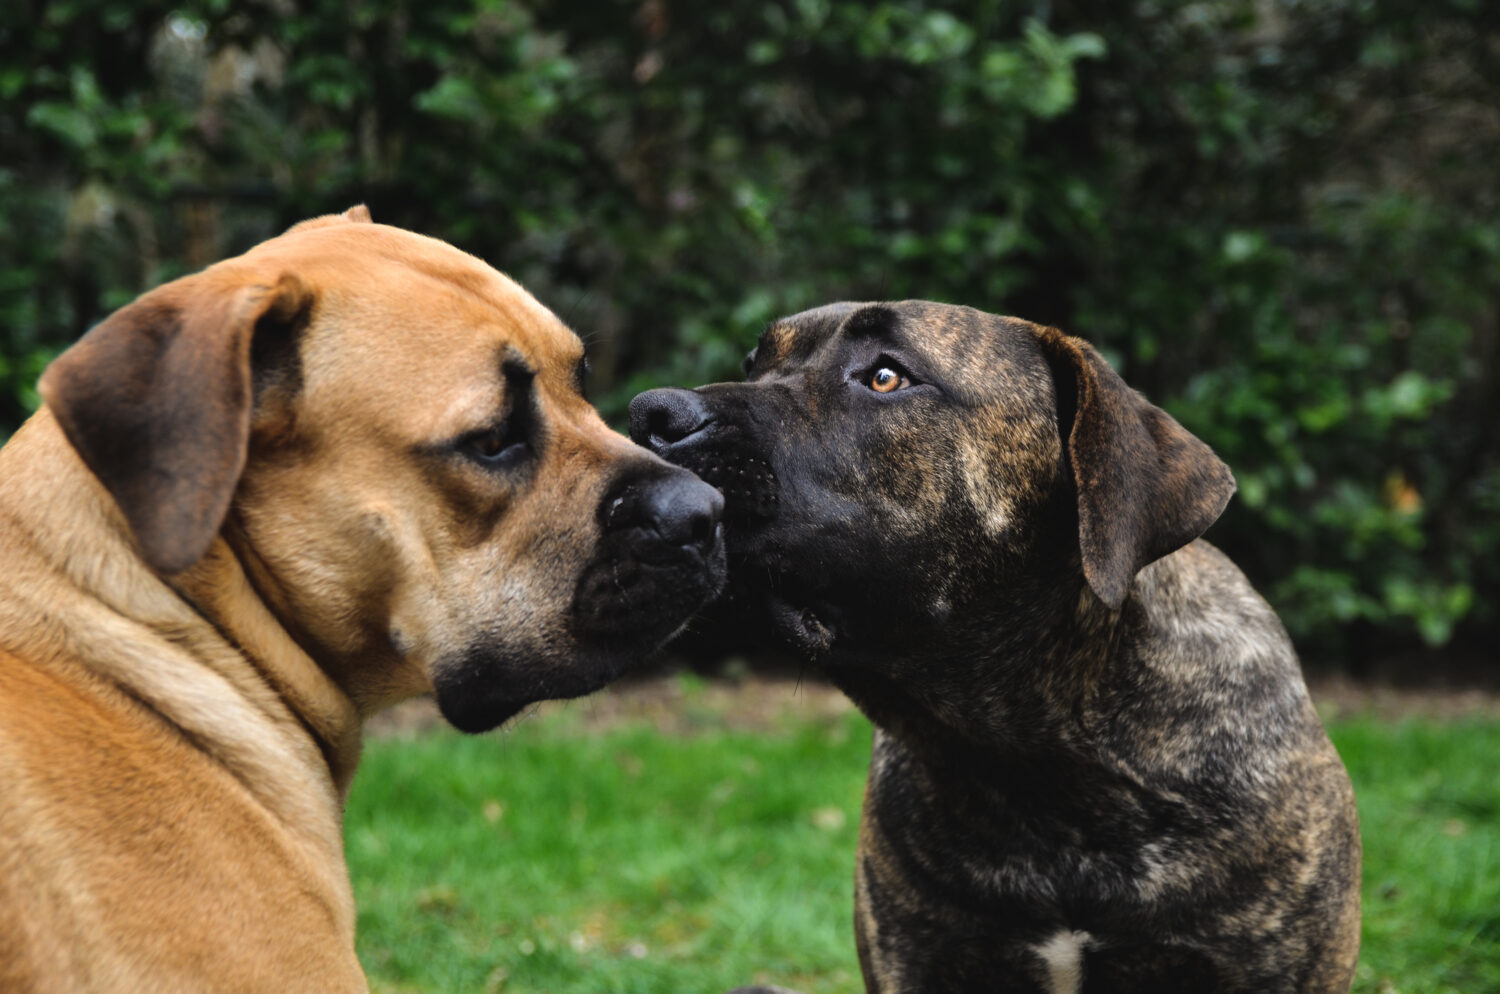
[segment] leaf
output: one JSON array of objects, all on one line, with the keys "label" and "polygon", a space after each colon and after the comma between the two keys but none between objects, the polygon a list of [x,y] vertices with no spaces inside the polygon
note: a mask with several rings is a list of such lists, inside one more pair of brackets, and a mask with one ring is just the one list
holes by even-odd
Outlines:
[{"label": "leaf", "polygon": [[432,88],[414,97],[414,105],[420,110],[434,116],[465,122],[477,121],[484,116],[484,107],[479,95],[472,82],[466,78],[447,73]]},{"label": "leaf", "polygon": [[49,133],[77,150],[86,150],[97,142],[97,130],[94,123],[87,114],[72,105],[60,102],[42,102],[32,106],[27,115],[27,123]]}]

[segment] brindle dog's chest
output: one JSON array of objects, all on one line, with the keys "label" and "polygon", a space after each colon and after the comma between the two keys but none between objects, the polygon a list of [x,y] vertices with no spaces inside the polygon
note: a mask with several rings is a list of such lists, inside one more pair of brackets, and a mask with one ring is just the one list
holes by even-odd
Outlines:
[{"label": "brindle dog's chest", "polygon": [[900,990],[994,990],[1002,978],[1017,990],[1082,991],[1066,978],[1089,976],[1092,991],[1163,989],[1164,978],[1194,977],[1206,984],[1221,972],[1200,949],[1202,925],[1218,911],[1204,906],[1222,842],[1178,803],[1145,795],[1112,777],[997,759],[937,775],[889,737],[877,731],[862,837],[858,882],[866,915],[860,925],[873,942],[869,960],[899,963]]}]

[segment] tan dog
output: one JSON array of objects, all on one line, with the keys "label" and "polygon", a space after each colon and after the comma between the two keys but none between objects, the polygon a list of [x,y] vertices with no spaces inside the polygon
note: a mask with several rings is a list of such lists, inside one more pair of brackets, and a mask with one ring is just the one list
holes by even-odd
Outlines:
[{"label": "tan dog", "polygon": [[5,992],[358,991],[367,987],[354,951],[354,908],[341,845],[341,806],[358,758],[361,719],[391,701],[435,689],[444,715],[466,731],[491,728],[534,700],[588,693],[670,635],[723,581],[718,493],[611,432],[581,395],[583,348],[578,338],[516,284],[474,258],[432,239],[372,223],[363,208],[305,223],[241,256],[154,290],[109,318],[51,366],[41,381],[45,404],[0,454],[0,986]]}]

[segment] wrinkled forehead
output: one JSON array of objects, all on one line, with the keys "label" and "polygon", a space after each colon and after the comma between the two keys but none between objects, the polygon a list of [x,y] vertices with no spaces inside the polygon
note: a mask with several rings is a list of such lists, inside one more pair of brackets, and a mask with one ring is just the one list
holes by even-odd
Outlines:
[{"label": "wrinkled forehead", "polygon": [[245,257],[261,263],[273,259],[289,270],[303,275],[321,293],[338,302],[345,313],[364,313],[387,328],[387,342],[395,340],[417,349],[479,348],[494,353],[503,340],[507,353],[537,367],[558,362],[568,364],[583,355],[582,341],[548,309],[514,281],[476,257],[437,239],[380,224],[344,224],[293,232],[262,244]]},{"label": "wrinkled forehead", "polygon": [[1046,366],[1037,342],[1035,326],[1022,320],[990,314],[969,307],[922,301],[902,301],[882,303],[838,302],[779,319],[766,330],[757,346],[757,365],[811,360],[822,349],[866,341],[875,342],[923,367],[922,372],[942,380],[945,385],[971,395],[989,395],[1020,378],[1046,374]]},{"label": "wrinkled forehead", "polygon": [[843,302],[837,302],[801,312],[775,321],[762,333],[755,348],[757,359],[762,364],[777,364],[792,360],[807,359],[824,344],[837,336],[848,318],[862,309],[878,305]]},{"label": "wrinkled forehead", "polygon": [[350,395],[356,390],[373,404],[400,410],[412,434],[442,433],[493,418],[520,385],[533,383],[551,394],[570,397],[581,392],[585,350],[579,337],[522,287],[482,261],[446,243],[380,224],[347,224],[307,230],[272,240],[245,257],[260,267],[270,263],[299,275],[318,297],[314,331],[302,349],[315,374],[306,385]]}]

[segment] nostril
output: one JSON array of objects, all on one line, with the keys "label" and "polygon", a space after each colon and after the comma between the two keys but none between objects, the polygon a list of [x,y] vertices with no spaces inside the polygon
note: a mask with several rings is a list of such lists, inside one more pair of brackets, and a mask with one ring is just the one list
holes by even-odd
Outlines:
[{"label": "nostril", "polygon": [[689,484],[671,487],[661,500],[654,501],[652,527],[665,544],[679,548],[705,550],[711,547],[716,538],[719,514],[707,495],[718,497],[717,492],[694,480]]},{"label": "nostril", "polygon": [[702,515],[695,519],[691,528],[689,538],[689,543],[700,548],[708,546],[712,540],[716,531],[716,523],[707,515]]},{"label": "nostril", "polygon": [[705,427],[710,419],[702,399],[693,391],[674,388],[664,388],[644,392],[633,399],[629,408],[631,437],[638,444],[646,445],[659,451],[681,441]]},{"label": "nostril", "polygon": [[723,507],[723,499],[717,490],[709,488],[708,500],[700,511],[692,516],[686,530],[686,540],[682,543],[684,547],[692,546],[705,554],[713,549],[718,540],[720,519]]},{"label": "nostril", "polygon": [[684,434],[676,429],[672,412],[664,408],[659,408],[649,411],[646,420],[648,437],[650,442],[657,445],[668,444],[680,440]]},{"label": "nostril", "polygon": [[625,500],[616,499],[606,509],[604,515],[605,527],[612,531],[635,530],[633,544],[637,555],[651,561],[676,561],[685,550],[705,557],[711,554],[719,541],[719,523],[725,503],[718,491],[687,473],[676,471],[670,475],[642,484]]}]

